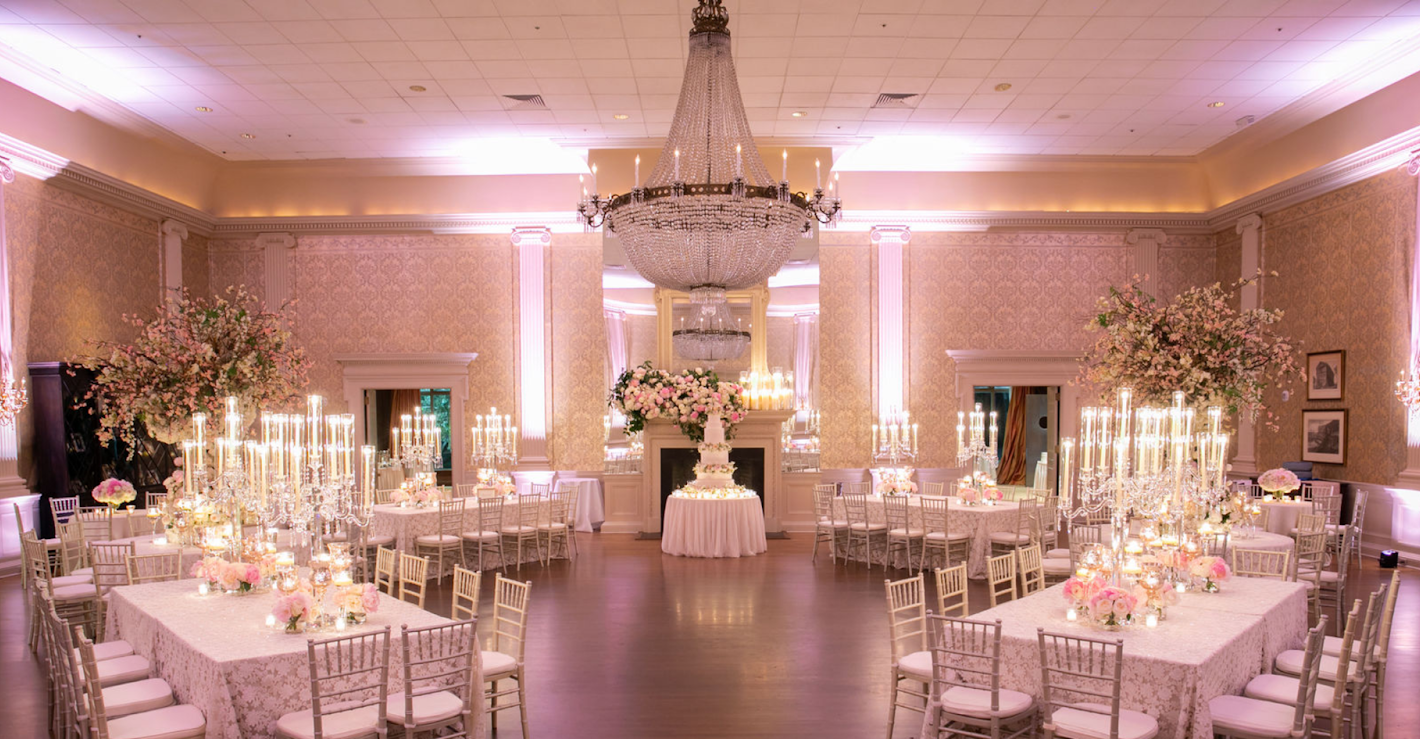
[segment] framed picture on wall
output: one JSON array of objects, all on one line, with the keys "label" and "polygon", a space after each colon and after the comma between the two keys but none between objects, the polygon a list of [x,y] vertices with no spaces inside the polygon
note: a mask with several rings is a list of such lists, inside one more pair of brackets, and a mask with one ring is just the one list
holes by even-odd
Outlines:
[{"label": "framed picture on wall", "polygon": [[1345,350],[1307,353],[1307,401],[1330,400],[1343,400],[1345,375]]},{"label": "framed picture on wall", "polygon": [[1347,435],[1347,409],[1337,410],[1303,410],[1303,421],[1302,459],[1309,462],[1340,465],[1345,463]]}]

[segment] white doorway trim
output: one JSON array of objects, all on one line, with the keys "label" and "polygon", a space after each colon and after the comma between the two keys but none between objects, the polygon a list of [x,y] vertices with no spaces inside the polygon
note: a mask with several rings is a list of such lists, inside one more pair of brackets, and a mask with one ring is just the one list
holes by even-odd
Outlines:
[{"label": "white doorway trim", "polygon": [[356,428],[367,434],[365,390],[448,388],[450,392],[450,426],[453,481],[457,484],[467,482],[464,425],[464,406],[468,396],[468,366],[478,357],[476,353],[398,353],[392,354],[335,354],[334,359],[342,368],[344,396],[350,413],[354,414]]}]

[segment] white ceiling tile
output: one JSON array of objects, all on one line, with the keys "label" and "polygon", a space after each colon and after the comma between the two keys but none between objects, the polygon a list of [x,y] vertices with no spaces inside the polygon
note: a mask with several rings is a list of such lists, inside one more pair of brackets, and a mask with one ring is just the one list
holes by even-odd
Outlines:
[{"label": "white ceiling tile", "polygon": [[455,39],[453,32],[443,20],[438,18],[395,18],[387,21],[400,39],[407,41],[451,41]]},{"label": "white ceiling tile", "polygon": [[220,32],[215,25],[208,23],[161,23],[154,26],[157,30],[178,44],[191,47],[200,46],[216,46],[232,44],[233,41]]},{"label": "white ceiling tile", "polygon": [[193,9],[205,20],[212,22],[250,22],[262,20],[261,15],[244,2],[233,2],[229,0],[186,0],[188,6]]},{"label": "white ceiling tile", "polygon": [[292,64],[290,65],[270,65],[269,68],[281,78],[287,82],[296,83],[323,82],[332,80],[331,76],[319,65],[313,64]]},{"label": "white ceiling tile", "polygon": [[324,18],[349,19],[358,19],[379,18],[379,13],[368,0],[306,0]]},{"label": "white ceiling tile", "polygon": [[1187,34],[1186,38],[1205,40],[1232,40],[1238,38],[1256,25],[1260,18],[1253,16],[1249,17],[1206,17]]},{"label": "white ceiling tile", "polygon": [[468,56],[462,44],[456,41],[423,41],[408,45],[417,60],[424,61],[452,61],[467,60]]},{"label": "white ceiling tile", "polygon": [[450,18],[445,23],[459,40],[498,40],[512,38],[500,17],[475,17],[473,18]]},{"label": "white ceiling tile", "polygon": [[246,0],[247,5],[253,8],[265,19],[269,21],[294,21],[318,19],[322,16],[305,0]]},{"label": "white ceiling tile", "polygon": [[260,63],[257,59],[240,46],[230,45],[222,45],[220,46],[203,46],[189,47],[191,51],[208,63],[214,65],[252,65]]},{"label": "white ceiling tile", "polygon": [[391,26],[384,19],[353,19],[351,20],[335,20],[330,23],[344,40],[351,42],[376,41],[394,41],[399,40],[399,36]]},{"label": "white ceiling tile", "polygon": [[247,45],[242,47],[260,63],[269,65],[282,64],[297,64],[308,63],[313,61],[296,46],[291,44],[263,44],[261,45]]},{"label": "white ceiling tile", "polygon": [[992,16],[980,15],[973,18],[963,34],[963,38],[974,39],[1017,39],[1029,23],[1029,18],[1020,16]]},{"label": "white ceiling tile", "polygon": [[970,25],[973,17],[969,15],[923,15],[915,17],[908,35],[912,37],[925,38],[960,38],[965,35],[967,29]]},{"label": "white ceiling tile", "polygon": [[437,17],[439,12],[430,0],[370,0],[377,10],[383,17],[392,19],[429,18]]},{"label": "white ceiling tile", "polygon": [[301,48],[312,61],[319,63],[340,63],[362,61],[364,57],[349,43],[319,43],[317,44],[302,44]]},{"label": "white ceiling tile", "polygon": [[[959,42],[954,39],[910,38],[903,41],[898,50],[898,58],[916,59],[947,60]],[[791,60],[792,65],[795,60]]]},{"label": "white ceiling tile", "polygon": [[1013,42],[1009,40],[999,39],[963,39],[955,45],[950,56],[954,59],[1000,59],[1010,47]]}]

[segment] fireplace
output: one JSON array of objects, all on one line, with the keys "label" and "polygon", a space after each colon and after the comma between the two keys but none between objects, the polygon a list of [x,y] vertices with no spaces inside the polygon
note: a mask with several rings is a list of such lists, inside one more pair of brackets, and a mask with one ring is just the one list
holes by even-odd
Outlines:
[{"label": "fireplace", "polygon": [[[695,476],[693,469],[700,457],[696,448],[685,448],[663,447],[660,451],[660,477],[659,481],[660,507],[663,516],[666,501],[673,491],[693,481]],[[765,490],[765,449],[761,447],[732,448],[729,460],[737,466],[734,476],[735,483],[749,488],[757,493],[763,502]]]}]

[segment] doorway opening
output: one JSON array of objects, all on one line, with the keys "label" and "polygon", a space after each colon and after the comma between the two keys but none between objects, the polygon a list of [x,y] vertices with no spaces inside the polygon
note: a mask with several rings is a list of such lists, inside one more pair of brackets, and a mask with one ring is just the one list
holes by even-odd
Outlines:
[{"label": "doorway opening", "polygon": [[1054,457],[1059,437],[1060,392],[1058,386],[978,386],[973,387],[974,400],[986,414],[996,413],[999,439],[997,482],[1003,485],[1017,485],[1041,489],[1056,489]]}]

